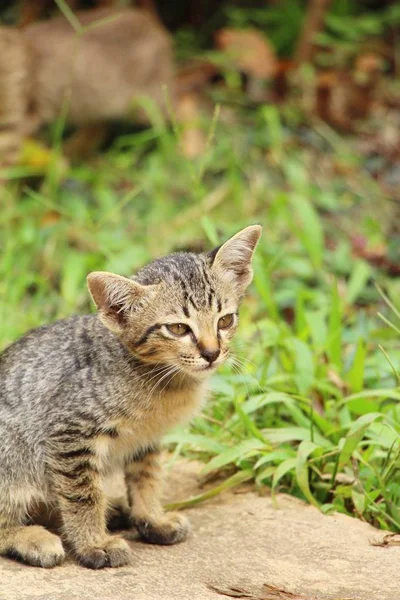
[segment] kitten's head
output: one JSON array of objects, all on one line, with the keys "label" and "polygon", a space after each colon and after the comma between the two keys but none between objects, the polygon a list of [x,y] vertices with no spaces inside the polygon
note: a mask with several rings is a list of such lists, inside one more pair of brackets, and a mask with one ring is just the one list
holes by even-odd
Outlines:
[{"label": "kitten's head", "polygon": [[246,289],[252,279],[251,259],[261,233],[261,226],[255,224],[239,232],[220,247],[209,253],[176,253],[156,260],[140,270],[135,277],[129,278],[104,272],[93,272],[88,275],[89,290],[99,310],[99,316],[104,325],[116,334],[141,362],[155,364],[175,366],[193,377],[203,378],[228,357],[228,345],[236,330],[238,319],[238,307]]}]

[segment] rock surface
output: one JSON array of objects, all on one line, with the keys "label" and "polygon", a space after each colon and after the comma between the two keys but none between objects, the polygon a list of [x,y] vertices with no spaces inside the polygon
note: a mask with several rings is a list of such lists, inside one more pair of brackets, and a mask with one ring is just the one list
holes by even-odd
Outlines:
[{"label": "rock surface", "polygon": [[[399,570],[400,562],[400,547],[383,548],[371,545],[371,541],[381,540],[384,534],[359,521],[342,515],[324,516],[318,510],[295,499],[283,495],[278,497],[278,511],[270,499],[241,490],[187,511],[194,530],[187,542],[171,547],[158,547],[136,542],[131,543],[134,559],[133,566],[94,572],[83,568],[68,559],[62,566],[47,570],[25,566],[4,558],[0,559],[0,600],[225,600],[230,595],[258,600],[288,599],[299,600],[400,600]],[[198,492],[196,464],[184,464],[170,474],[170,488],[175,492],[168,498],[181,499]],[[275,586],[289,593],[280,595],[269,594],[265,585]]]}]

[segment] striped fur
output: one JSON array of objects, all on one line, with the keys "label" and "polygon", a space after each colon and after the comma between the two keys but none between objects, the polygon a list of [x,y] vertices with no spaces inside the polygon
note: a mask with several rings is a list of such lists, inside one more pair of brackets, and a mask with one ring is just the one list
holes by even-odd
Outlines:
[{"label": "striped fur", "polygon": [[31,510],[37,502],[46,502],[59,508],[62,519],[61,536],[82,565],[92,568],[115,567],[130,562],[130,551],[124,539],[108,535],[106,524],[109,507],[103,492],[103,479],[119,470],[124,470],[129,504],[125,510],[125,520],[136,527],[143,539],[151,543],[170,544],[183,540],[189,531],[187,519],[180,515],[163,513],[161,501],[162,480],[159,457],[159,445],[165,431],[189,418],[201,407],[209,375],[228,355],[228,347],[237,325],[238,305],[251,277],[250,260],[261,231],[257,225],[245,229],[211,254],[178,253],[154,261],[130,279],[102,271],[88,275],[89,289],[99,310],[99,315],[75,317],[32,331],[8,348],[0,357],[0,552],[36,566],[51,567],[63,561],[64,552],[60,539],[38,525],[28,525]]}]

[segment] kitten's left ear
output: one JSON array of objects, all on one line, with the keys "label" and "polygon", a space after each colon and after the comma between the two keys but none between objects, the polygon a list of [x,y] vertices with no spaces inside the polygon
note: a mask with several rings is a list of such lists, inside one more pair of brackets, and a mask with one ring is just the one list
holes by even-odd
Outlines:
[{"label": "kitten's left ear", "polygon": [[234,283],[241,294],[252,281],[253,273],[251,266],[251,262],[254,251],[262,232],[262,227],[259,225],[252,225],[240,231],[221,246],[212,251],[209,256],[212,258],[212,268],[229,277]]},{"label": "kitten's left ear", "polygon": [[127,322],[127,318],[130,312],[136,310],[150,301],[154,295],[156,286],[143,286],[132,280],[112,273],[104,272],[92,272],[87,277],[88,288],[93,299],[99,311],[99,316],[104,325],[116,333],[121,333]]}]

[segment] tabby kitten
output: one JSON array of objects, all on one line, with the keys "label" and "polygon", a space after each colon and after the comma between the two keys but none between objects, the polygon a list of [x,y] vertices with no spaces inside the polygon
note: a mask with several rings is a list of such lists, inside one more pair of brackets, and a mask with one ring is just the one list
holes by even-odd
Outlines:
[{"label": "tabby kitten", "polygon": [[177,253],[154,261],[130,278],[103,272],[94,272],[88,275],[88,287],[100,313],[66,319],[32,331],[5,350],[0,359],[0,553],[36,566],[51,567],[63,561],[64,551],[60,537],[28,520],[35,503],[44,502],[59,509],[62,520],[62,537],[82,565],[94,569],[126,565],[131,557],[127,541],[107,534],[106,519],[109,504],[102,490],[102,479],[116,470],[124,469],[128,495],[130,519],[146,542],[171,545],[185,539],[189,528],[187,519],[179,513],[163,513],[161,501],[161,481],[159,461],[159,444],[164,431],[188,418],[201,407],[208,377],[228,356],[228,345],[237,327],[239,303],[252,278],[251,259],[262,229],[255,224],[244,229],[214,251],[205,254]]}]

